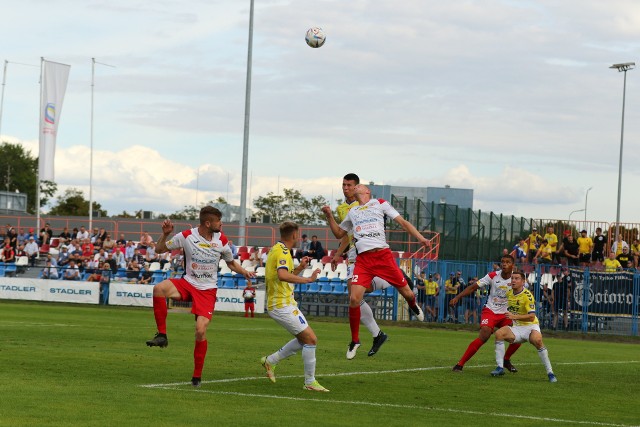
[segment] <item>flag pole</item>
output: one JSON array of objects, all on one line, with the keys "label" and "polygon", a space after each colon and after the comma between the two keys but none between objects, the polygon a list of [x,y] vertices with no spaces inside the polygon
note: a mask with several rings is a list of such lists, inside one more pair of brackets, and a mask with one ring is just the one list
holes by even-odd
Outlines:
[{"label": "flag pole", "polygon": [[[42,105],[44,96],[43,93],[43,67],[44,59],[45,58],[41,57],[40,70],[40,100],[39,104],[40,108],[38,128],[39,142],[39,147],[43,147],[41,142],[43,137],[42,129],[43,113],[43,107]],[[38,166],[36,177],[36,227],[35,229],[37,233],[39,233],[40,225],[40,173],[39,161]],[[39,157],[44,154],[39,151]]]}]

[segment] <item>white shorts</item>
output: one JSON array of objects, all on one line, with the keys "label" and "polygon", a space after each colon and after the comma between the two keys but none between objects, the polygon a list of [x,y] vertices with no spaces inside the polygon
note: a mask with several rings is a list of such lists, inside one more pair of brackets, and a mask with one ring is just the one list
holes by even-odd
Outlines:
[{"label": "white shorts", "polygon": [[295,336],[302,332],[308,327],[308,323],[304,315],[297,306],[286,306],[288,307],[274,309],[268,311],[269,316],[289,332]]},{"label": "white shorts", "polygon": [[515,340],[514,343],[523,343],[529,341],[529,337],[532,331],[540,332],[539,324],[531,324],[533,325],[513,326],[509,326],[509,327],[515,336]]}]

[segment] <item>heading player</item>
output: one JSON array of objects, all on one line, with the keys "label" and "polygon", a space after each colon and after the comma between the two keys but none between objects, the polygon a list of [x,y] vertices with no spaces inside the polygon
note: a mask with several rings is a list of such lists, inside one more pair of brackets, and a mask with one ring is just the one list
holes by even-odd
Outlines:
[{"label": "heading player", "polygon": [[[380,348],[386,341],[388,337],[379,327],[373,315],[373,311],[363,297],[360,304],[361,321],[373,336],[373,344],[367,355],[372,356],[376,354]],[[355,197],[355,188],[360,182],[359,176],[354,173],[348,173],[343,177],[342,188],[345,201],[335,209],[340,223],[345,219],[351,208],[360,205]],[[341,239],[341,243],[331,262],[334,269],[344,252],[348,247],[347,258],[347,284],[348,294],[351,295],[351,288],[353,273],[353,269],[355,265],[356,251],[351,232]],[[349,345],[346,355],[346,358],[350,360],[355,357],[360,344]]]},{"label": "heading player", "polygon": [[261,362],[269,379],[275,383],[274,369],[280,361],[302,350],[305,380],[303,390],[323,392],[330,392],[323,386],[315,379],[317,337],[298,307],[294,297],[294,288],[292,283],[310,283],[315,281],[321,269],[315,269],[310,277],[306,278],[297,275],[306,268],[310,260],[308,256],[303,257],[298,267],[294,268],[291,251],[298,240],[299,226],[294,222],[285,222],[280,225],[280,232],[281,240],[274,245],[269,252],[265,267],[265,277],[267,292],[267,307],[269,316],[295,337],[277,351],[269,356],[262,357]]},{"label": "heading player", "polygon": [[[471,342],[461,359],[453,368],[453,372],[462,372],[464,364],[471,358],[490,337],[495,328],[511,325],[511,321],[507,316],[507,293],[510,288],[511,279],[514,265],[514,258],[508,254],[501,257],[501,270],[490,272],[477,282],[466,288],[452,299],[449,304],[454,307],[460,299],[472,294],[479,288],[490,287],[488,299],[481,313],[479,337]],[[516,368],[510,362],[511,355],[519,348],[521,344],[513,344],[509,346],[503,365],[511,372],[517,372]],[[496,349],[500,346],[504,347],[504,342],[496,338]]]},{"label": "heading player", "polygon": [[214,311],[216,302],[218,265],[221,258],[225,260],[231,270],[242,275],[247,279],[255,278],[255,273],[246,271],[234,260],[225,235],[221,232],[222,214],[217,208],[206,206],[200,210],[199,218],[200,222],[199,226],[174,235],[170,240],[166,239],[173,233],[174,225],[168,218],[162,222],[162,235],[159,239],[156,248],[156,253],[163,253],[173,249],[184,248],[186,271],[182,278],[166,279],[153,287],[153,303],[154,315],[158,331],[154,338],[145,343],[149,346],[167,347],[168,343],[166,322],[167,316],[166,297],[178,301],[192,301],[191,313],[195,315],[195,331],[194,370],[191,382],[194,387],[201,386],[201,377],[208,346],[206,336],[206,332]]},{"label": "heading player", "polygon": [[335,237],[340,239],[352,232],[357,255],[352,280],[351,293],[349,297],[349,319],[351,331],[351,342],[349,346],[350,350],[360,345],[359,332],[359,326],[361,315],[360,305],[367,288],[371,288],[373,278],[377,276],[395,287],[408,303],[409,307],[420,321],[424,321],[424,314],[416,302],[415,295],[407,283],[403,274],[393,257],[385,236],[384,219],[385,215],[395,221],[425,247],[429,245],[428,240],[417,231],[414,226],[404,219],[389,203],[382,199],[371,199],[371,194],[369,188],[360,184],[355,187],[355,196],[360,206],[352,207],[344,221],[339,226],[333,217],[330,206],[324,206],[322,210]]},{"label": "heading player", "polygon": [[[511,281],[511,289],[507,291],[508,305],[508,309],[507,318],[513,321],[513,326],[504,326],[495,332],[496,339],[501,341],[505,340],[511,343],[523,343],[528,341],[538,350],[538,354],[546,370],[550,382],[557,382],[557,379],[553,372],[546,347],[544,346],[538,320],[536,314],[536,307],[534,298],[530,291],[524,288],[525,284],[524,272],[512,272]],[[491,372],[491,376],[497,376],[504,375],[504,368],[502,362],[504,354],[504,345],[500,346],[496,346],[496,360],[498,365],[495,370]]]}]

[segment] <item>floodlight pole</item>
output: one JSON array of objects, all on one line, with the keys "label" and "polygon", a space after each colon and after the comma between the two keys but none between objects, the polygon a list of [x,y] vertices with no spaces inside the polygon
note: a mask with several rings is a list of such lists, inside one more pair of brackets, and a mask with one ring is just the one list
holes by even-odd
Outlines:
[{"label": "floodlight pole", "polygon": [[616,69],[620,72],[624,72],[623,94],[622,107],[621,133],[620,142],[619,164],[618,173],[618,182],[617,203],[615,240],[619,236],[620,218],[621,194],[622,163],[623,155],[624,124],[625,109],[626,89],[626,81],[627,71],[634,68],[635,64],[636,63],[630,62],[628,63],[614,64],[609,68]]},{"label": "floodlight pole", "polygon": [[587,213],[587,206],[588,196],[589,192],[594,188],[592,187],[591,187],[586,190],[585,199],[584,218],[585,223],[585,227],[586,229]]},{"label": "floodlight pole", "polygon": [[571,220],[571,216],[575,213],[581,212],[585,210],[586,209],[578,209],[580,210],[575,210],[570,213],[568,218],[568,222],[572,221]]}]

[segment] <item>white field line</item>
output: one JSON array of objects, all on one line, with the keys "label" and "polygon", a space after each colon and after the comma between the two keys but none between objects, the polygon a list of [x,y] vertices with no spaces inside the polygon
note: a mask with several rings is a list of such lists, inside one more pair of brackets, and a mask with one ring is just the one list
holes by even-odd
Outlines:
[{"label": "white field line", "polygon": [[[629,425],[579,420],[574,420],[546,417],[521,415],[510,413],[485,412],[452,408],[445,408],[429,406],[408,405],[387,403],[378,403],[366,401],[352,401],[297,397],[263,394],[208,390],[182,387],[191,384],[189,381],[177,383],[140,385],[140,387],[182,391],[255,398],[292,400],[290,401],[303,401],[333,404],[357,405],[384,408],[394,408],[432,411],[504,418],[514,418],[545,422],[550,422],[566,424],[573,424],[618,427],[634,427]],[[331,377],[361,375],[375,375],[382,374],[425,371],[443,369],[452,369],[449,365],[448,366],[430,367],[375,371],[347,372],[343,373],[323,374],[322,377]],[[640,361],[602,361],[580,362],[565,362],[555,363],[555,365],[584,365],[640,363]],[[258,377],[245,377],[205,381],[201,382],[211,384],[258,380],[265,380],[264,376]],[[473,366],[465,366],[465,368],[489,368],[495,365],[475,365]],[[300,374],[299,375],[280,376],[277,378],[301,378]],[[538,365],[538,363],[521,363],[518,365]]]}]

